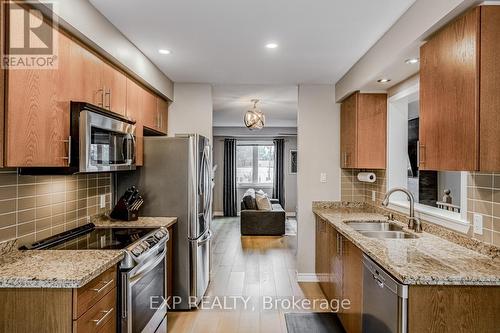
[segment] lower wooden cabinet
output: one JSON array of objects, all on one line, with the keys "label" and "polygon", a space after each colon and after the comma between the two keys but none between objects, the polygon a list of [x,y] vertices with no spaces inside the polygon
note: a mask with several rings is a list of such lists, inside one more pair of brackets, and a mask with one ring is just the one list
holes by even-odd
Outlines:
[{"label": "lower wooden cabinet", "polygon": [[348,309],[339,309],[338,315],[347,333],[356,333],[361,332],[362,326],[362,278],[363,274],[362,253],[357,247],[339,233],[336,229],[323,219],[316,217],[316,272],[320,280],[320,285],[326,297],[329,301],[334,300],[341,302],[349,299],[350,305]]},{"label": "lower wooden cabinet", "polygon": [[112,267],[81,288],[76,289],[24,288],[17,288],[0,289],[0,332],[19,333],[66,333],[70,332],[77,333],[107,333],[116,332],[117,304],[117,295],[116,282],[117,274],[116,267]]}]

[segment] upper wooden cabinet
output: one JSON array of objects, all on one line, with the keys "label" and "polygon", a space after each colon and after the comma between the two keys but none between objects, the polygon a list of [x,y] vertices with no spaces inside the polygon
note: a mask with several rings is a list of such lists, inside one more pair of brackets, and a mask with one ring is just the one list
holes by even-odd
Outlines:
[{"label": "upper wooden cabinet", "polygon": [[71,70],[73,63],[69,53],[72,40],[58,31],[55,36],[58,40],[58,69],[15,69],[7,71],[7,84],[5,124],[6,158],[5,165],[14,167],[21,166],[32,166],[63,167],[68,165],[69,111],[69,101],[78,95],[77,87],[72,76]]},{"label": "upper wooden cabinet", "polygon": [[420,155],[420,169],[425,170],[458,170],[471,171],[475,170],[492,171],[500,171],[500,150],[497,145],[500,140],[500,115],[498,111],[500,107],[500,59],[497,55],[500,51],[500,8],[496,6],[481,6],[473,9],[456,19],[437,32],[420,49]]},{"label": "upper wooden cabinet", "polygon": [[157,98],[157,111],[159,115],[160,120],[159,125],[159,131],[166,134],[168,129],[168,102],[158,97]]},{"label": "upper wooden cabinet", "polygon": [[[154,130],[156,134],[166,134],[168,104],[152,93],[128,78],[125,74],[105,61],[67,34],[56,29],[54,33],[58,43],[58,68],[50,69],[14,69],[2,72],[6,76],[5,103],[5,160],[3,164],[10,167],[68,167],[68,144],[70,132],[70,101],[81,101],[97,105],[119,114],[129,116],[137,121],[136,137],[137,141],[136,163],[142,166],[143,124]],[[43,21],[47,26],[51,23]]]},{"label": "upper wooden cabinet", "polygon": [[127,79],[126,100],[126,116],[136,121],[136,164],[138,166],[143,166],[143,119],[142,115],[143,103],[143,89],[136,83],[132,79]]},{"label": "upper wooden cabinet", "polygon": [[356,92],[343,101],[341,107],[341,168],[348,168],[371,169],[386,169],[386,149],[387,107],[387,94],[372,94]]}]

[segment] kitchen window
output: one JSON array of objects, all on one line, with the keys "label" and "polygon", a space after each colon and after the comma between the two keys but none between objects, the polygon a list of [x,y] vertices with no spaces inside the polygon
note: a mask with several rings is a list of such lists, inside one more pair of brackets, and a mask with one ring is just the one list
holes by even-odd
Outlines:
[{"label": "kitchen window", "polygon": [[272,187],[274,182],[274,145],[271,143],[248,143],[242,142],[237,144],[236,155],[236,174],[238,187]]}]

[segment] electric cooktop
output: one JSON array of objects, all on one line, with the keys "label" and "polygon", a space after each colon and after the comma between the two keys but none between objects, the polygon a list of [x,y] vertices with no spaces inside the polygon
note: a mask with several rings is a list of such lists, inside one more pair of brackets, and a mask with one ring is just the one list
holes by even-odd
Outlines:
[{"label": "electric cooktop", "polygon": [[44,249],[57,250],[66,250],[117,249],[122,249],[137,241],[156,228],[96,228],[92,222],[83,226],[55,235],[27,246],[23,246],[21,250],[40,250]]}]

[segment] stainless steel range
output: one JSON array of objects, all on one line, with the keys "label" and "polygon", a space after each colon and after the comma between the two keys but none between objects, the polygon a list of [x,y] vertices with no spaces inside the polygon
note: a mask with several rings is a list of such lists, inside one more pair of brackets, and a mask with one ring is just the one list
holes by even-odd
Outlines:
[{"label": "stainless steel range", "polygon": [[49,250],[71,250],[94,249],[111,250],[122,249],[126,252],[124,259],[120,262],[117,280],[119,285],[118,310],[118,325],[122,332],[130,333],[143,332],[154,332],[165,318],[167,309],[165,301],[166,297],[166,254],[167,250],[166,243],[170,237],[167,228],[97,228],[91,223],[75,229],[59,234],[24,247],[23,249]]}]

